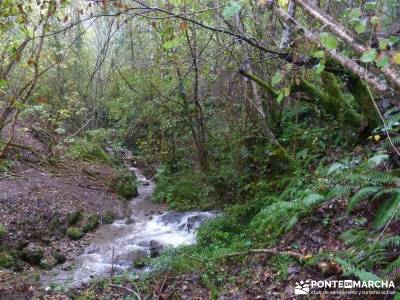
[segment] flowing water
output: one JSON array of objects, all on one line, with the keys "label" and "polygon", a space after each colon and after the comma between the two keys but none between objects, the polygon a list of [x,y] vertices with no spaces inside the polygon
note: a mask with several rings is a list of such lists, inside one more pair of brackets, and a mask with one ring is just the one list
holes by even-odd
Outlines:
[{"label": "flowing water", "polygon": [[52,283],[74,286],[78,286],[96,277],[100,277],[115,273],[120,273],[132,267],[134,261],[142,259],[147,256],[157,256],[161,248],[193,244],[195,240],[196,229],[205,221],[214,217],[216,213],[206,212],[163,212],[162,207],[149,201],[156,185],[153,181],[146,179],[138,169],[130,167],[131,171],[135,173],[140,185],[138,191],[140,195],[129,202],[130,215],[127,219],[116,220],[113,224],[102,226],[97,233],[91,244],[84,249],[83,253],[77,256],[75,260],[75,266],[74,270],[57,269],[41,277],[43,284],[48,286]]}]

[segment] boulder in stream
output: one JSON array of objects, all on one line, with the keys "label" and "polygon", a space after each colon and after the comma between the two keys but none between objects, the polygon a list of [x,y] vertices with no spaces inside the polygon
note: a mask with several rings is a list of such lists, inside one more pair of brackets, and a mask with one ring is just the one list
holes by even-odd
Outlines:
[{"label": "boulder in stream", "polygon": [[159,256],[161,251],[163,250],[164,246],[159,242],[155,240],[151,240],[149,244],[150,256],[152,258],[158,257]]}]

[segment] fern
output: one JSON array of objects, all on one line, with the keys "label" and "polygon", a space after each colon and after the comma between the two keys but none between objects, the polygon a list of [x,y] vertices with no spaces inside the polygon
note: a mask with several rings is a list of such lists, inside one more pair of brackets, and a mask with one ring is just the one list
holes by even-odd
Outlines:
[{"label": "fern", "polygon": [[385,272],[387,274],[391,273],[399,269],[400,269],[400,257],[399,257],[394,261],[392,262],[386,267]]},{"label": "fern", "polygon": [[360,190],[354,195],[350,199],[348,203],[348,212],[352,211],[359,203],[373,196],[378,192],[382,190],[383,187],[379,186],[380,187],[371,186],[373,187],[367,187]]},{"label": "fern", "polygon": [[373,222],[373,226],[378,229],[384,227],[391,219],[395,220],[399,218],[400,195],[396,195],[391,201],[387,201],[384,205],[381,206]]},{"label": "fern", "polygon": [[400,144],[400,136],[395,136],[397,137],[391,137],[391,141],[390,143],[389,139],[386,139],[384,143],[384,148],[387,149],[391,149],[393,147],[391,143],[392,142],[394,146],[399,146]]},{"label": "fern", "polygon": [[379,281],[382,279],[373,273],[365,270],[357,268],[355,265],[347,260],[335,256],[333,259],[344,269],[344,276],[348,276],[353,275],[363,281]]},{"label": "fern", "polygon": [[400,247],[400,236],[390,236],[392,237],[387,237],[383,239],[379,242],[380,246],[384,248],[390,248],[388,247],[395,248]]}]

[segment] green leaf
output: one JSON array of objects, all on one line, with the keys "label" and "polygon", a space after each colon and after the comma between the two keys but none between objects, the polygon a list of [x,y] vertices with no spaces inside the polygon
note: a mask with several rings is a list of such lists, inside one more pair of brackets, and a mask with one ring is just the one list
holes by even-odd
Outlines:
[{"label": "green leaf", "polygon": [[375,57],[376,57],[377,53],[375,49],[371,49],[364,52],[363,53],[360,59],[362,62],[367,63],[374,61]]},{"label": "green leaf", "polygon": [[7,84],[7,81],[3,79],[0,79],[0,89],[4,88]]},{"label": "green leaf", "polygon": [[241,3],[240,3],[236,1],[231,1],[228,6],[226,6],[223,12],[223,17],[226,19],[228,19],[234,16],[241,8]]},{"label": "green leaf", "polygon": [[271,80],[271,84],[274,85],[278,84],[282,79],[282,76],[278,70],[272,77]]},{"label": "green leaf", "polygon": [[324,72],[325,66],[324,64],[320,62],[320,63],[315,66],[314,68],[317,74],[320,74],[323,70]]},{"label": "green leaf", "polygon": [[384,55],[384,56],[378,59],[377,64],[376,62],[377,67],[382,68],[390,64],[390,60],[388,56],[386,55]]},{"label": "green leaf", "polygon": [[378,25],[380,22],[380,18],[376,16],[373,16],[370,20],[370,22],[374,25]]},{"label": "green leaf", "polygon": [[284,98],[284,94],[281,92],[280,92],[277,98],[277,102],[280,103]]},{"label": "green leaf", "polygon": [[349,18],[353,19],[354,18],[359,18],[361,15],[361,9],[359,8],[356,8],[352,9],[349,13]]},{"label": "green leaf", "polygon": [[382,50],[386,50],[388,46],[389,42],[387,41],[389,40],[383,39],[379,41],[379,49]]},{"label": "green leaf", "polygon": [[376,8],[377,3],[375,2],[368,2],[367,4],[366,2],[365,9],[368,10],[375,10]]},{"label": "green leaf", "polygon": [[313,57],[318,58],[324,58],[325,56],[325,52],[322,50],[318,50],[320,51],[317,51],[313,53]]},{"label": "green leaf", "polygon": [[336,38],[332,35],[328,33],[324,32],[323,31],[320,35],[321,44],[326,47],[333,50],[337,48],[337,42]]},{"label": "green leaf", "polygon": [[163,44],[163,48],[168,50],[171,49],[175,48],[179,45],[180,39],[178,38],[174,38],[174,39],[166,41]]},{"label": "green leaf", "polygon": [[399,43],[400,38],[397,36],[390,36],[388,40],[390,46],[392,46],[396,44],[398,41]]},{"label": "green leaf", "polygon": [[365,33],[367,28],[367,24],[365,20],[358,20],[358,21],[354,23],[354,28],[357,33]]}]

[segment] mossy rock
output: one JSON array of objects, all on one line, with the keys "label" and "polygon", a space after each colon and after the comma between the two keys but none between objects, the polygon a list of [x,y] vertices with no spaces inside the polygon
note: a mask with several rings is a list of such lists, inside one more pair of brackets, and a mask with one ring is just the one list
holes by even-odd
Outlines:
[{"label": "mossy rock", "polygon": [[22,251],[22,256],[24,260],[30,263],[38,265],[43,257],[44,253],[43,248],[33,243],[29,243]]},{"label": "mossy rock", "polygon": [[114,217],[115,219],[113,212],[109,211],[106,211],[103,216],[102,221],[103,224],[112,224],[114,221]]},{"label": "mossy rock", "polygon": [[149,257],[145,256],[137,258],[133,262],[133,267],[139,269],[148,266],[150,264],[151,260]]},{"label": "mossy rock", "polygon": [[47,257],[49,258],[42,258],[39,263],[39,267],[46,270],[50,270],[51,269],[57,265],[57,261],[56,259],[52,257]]},{"label": "mossy rock", "polygon": [[71,225],[73,225],[77,223],[81,220],[82,216],[82,211],[80,210],[79,210],[72,212],[68,217],[68,223]]},{"label": "mossy rock", "polygon": [[100,223],[99,218],[99,216],[95,214],[91,214],[93,215],[88,216],[85,220],[82,228],[83,232],[87,233],[88,232],[92,231],[96,229]]},{"label": "mossy rock", "polygon": [[14,265],[14,258],[9,254],[5,252],[0,252],[0,269],[3,268],[12,268]]},{"label": "mossy rock", "polygon": [[77,240],[81,239],[84,235],[84,233],[79,228],[75,227],[69,227],[67,230],[66,234],[69,238],[73,240]]},{"label": "mossy rock", "polygon": [[57,263],[61,264],[65,263],[67,259],[65,255],[59,251],[58,250],[54,250],[51,252],[51,256],[57,261]]}]

